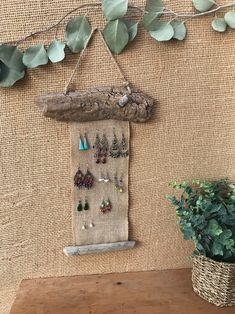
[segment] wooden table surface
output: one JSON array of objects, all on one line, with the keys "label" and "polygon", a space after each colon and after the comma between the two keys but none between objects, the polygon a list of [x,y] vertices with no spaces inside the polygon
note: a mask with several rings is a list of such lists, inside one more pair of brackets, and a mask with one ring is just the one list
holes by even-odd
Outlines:
[{"label": "wooden table surface", "polygon": [[24,280],[21,284],[17,296],[10,313],[13,314],[135,314],[218,314],[235,313],[235,307],[229,308],[219,308],[206,302],[199,297],[192,291],[191,280],[191,270],[187,269],[181,270],[174,270],[116,274],[83,276],[39,279],[31,280]]}]

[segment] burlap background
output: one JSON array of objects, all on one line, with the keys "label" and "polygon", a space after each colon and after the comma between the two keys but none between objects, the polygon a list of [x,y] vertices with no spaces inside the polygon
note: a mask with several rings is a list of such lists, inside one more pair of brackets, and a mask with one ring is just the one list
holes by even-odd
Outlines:
[{"label": "burlap background", "polygon": [[[0,178],[1,182],[0,201],[0,314],[8,312],[20,279],[44,276],[56,276],[185,267],[190,265],[187,257],[191,249],[190,245],[183,240],[176,223],[174,210],[165,199],[165,195],[171,191],[167,186],[169,181],[198,177],[215,178],[228,175],[235,180],[234,164],[235,160],[234,86],[235,80],[235,31],[230,31],[224,35],[215,33],[210,29],[211,17],[188,22],[189,33],[186,42],[158,44],[143,31],[135,42],[118,59],[128,78],[138,88],[159,100],[155,119],[148,124],[132,125],[132,150],[130,172],[130,228],[131,238],[139,241],[139,247],[130,251],[74,258],[68,258],[63,255],[62,248],[72,241],[71,191],[69,125],[45,119],[34,103],[34,98],[41,93],[61,91],[76,62],[76,56],[56,66],[49,66],[29,72],[27,80],[13,89],[0,91],[1,118],[0,129],[0,145],[1,149]],[[29,32],[43,27],[60,18],[65,11],[87,1],[38,0],[28,1],[1,0],[0,15],[1,40],[8,40],[20,37]],[[115,69],[105,53],[99,38],[95,38],[85,58],[80,74],[79,88],[86,88],[96,85],[106,85],[120,82]],[[191,10],[191,0],[180,1],[167,1],[171,7],[181,11]],[[93,23],[100,20],[100,14],[93,10],[92,17]],[[46,41],[45,36],[34,42]],[[143,4],[144,0],[139,0],[132,3]]]}]

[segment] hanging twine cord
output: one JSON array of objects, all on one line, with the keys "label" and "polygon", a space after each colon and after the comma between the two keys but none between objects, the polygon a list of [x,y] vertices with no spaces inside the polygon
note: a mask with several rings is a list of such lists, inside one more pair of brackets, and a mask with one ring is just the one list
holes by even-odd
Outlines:
[{"label": "hanging twine cord", "polygon": [[131,94],[131,91],[130,84],[126,78],[121,68],[112,54],[105,40],[101,31],[97,28],[93,29],[87,41],[85,46],[81,52],[78,60],[66,86],[64,90],[64,95],[68,94],[69,90],[69,88],[75,75],[75,74],[79,67],[82,59],[87,48],[90,42],[93,35],[97,30],[100,35],[102,40],[102,41],[110,57],[118,71],[123,80],[123,84],[127,89],[129,94]]}]

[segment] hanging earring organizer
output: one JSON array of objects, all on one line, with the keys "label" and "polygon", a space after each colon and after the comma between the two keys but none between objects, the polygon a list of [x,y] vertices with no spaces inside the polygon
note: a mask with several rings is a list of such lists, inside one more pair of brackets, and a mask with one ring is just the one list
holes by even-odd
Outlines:
[{"label": "hanging earring organizer", "polygon": [[135,241],[129,240],[128,212],[129,208],[129,195],[128,191],[129,181],[130,122],[145,122],[151,118],[153,112],[154,100],[143,93],[135,89],[129,84],[105,42],[102,33],[98,30],[105,47],[123,79],[123,87],[98,87],[85,91],[70,91],[70,86],[80,62],[92,36],[97,30],[94,30],[81,54],[64,92],[42,96],[37,99],[37,103],[45,116],[61,121],[71,122],[71,171],[73,227],[74,243],[64,248],[64,253],[68,256],[72,256],[129,249],[135,247]]}]

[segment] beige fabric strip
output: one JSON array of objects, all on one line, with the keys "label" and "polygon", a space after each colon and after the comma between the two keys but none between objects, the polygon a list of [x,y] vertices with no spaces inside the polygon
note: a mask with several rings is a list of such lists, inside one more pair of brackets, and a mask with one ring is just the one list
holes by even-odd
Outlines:
[{"label": "beige fabric strip", "polygon": [[[82,124],[74,123],[71,128],[71,156],[72,200],[73,226],[74,239],[75,245],[81,245],[103,243],[108,243],[128,240],[128,183],[129,157],[125,158],[120,157],[116,159],[108,157],[106,164],[96,164],[96,160],[94,156],[95,151],[92,147],[94,144],[97,131],[102,139],[104,132],[111,146],[113,138],[113,128],[119,140],[121,140],[122,132],[124,133],[129,145],[130,136],[129,123],[121,121],[108,120]],[[95,179],[94,187],[90,190],[80,190],[74,186],[74,176],[79,167],[81,171],[85,174],[88,166],[90,171],[94,175]],[[89,151],[79,151],[79,143],[80,135],[84,135],[86,132],[90,147]],[[105,200],[110,199],[112,206],[111,212],[104,214],[101,213],[100,208],[103,198]],[[122,177],[124,184],[124,193],[120,193],[115,187],[114,181],[114,177],[117,172],[118,178]],[[87,211],[77,212],[77,206],[80,199],[84,205],[86,197],[91,208]],[[98,181],[102,174],[105,176],[108,174],[112,182],[107,183]],[[86,230],[81,229],[85,224]],[[94,224],[94,228],[90,227],[90,224]]]}]

